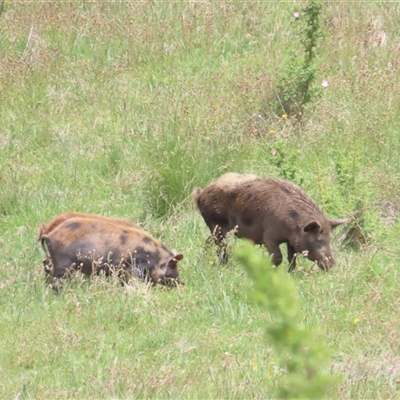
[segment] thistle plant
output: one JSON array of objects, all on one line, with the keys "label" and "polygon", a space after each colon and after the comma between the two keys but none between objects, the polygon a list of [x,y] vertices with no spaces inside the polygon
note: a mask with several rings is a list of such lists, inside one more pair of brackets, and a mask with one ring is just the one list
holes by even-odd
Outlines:
[{"label": "thistle plant", "polygon": [[306,105],[319,97],[322,93],[321,88],[315,85],[317,67],[316,58],[319,43],[323,36],[320,24],[321,5],[319,0],[310,0],[308,4],[301,13],[295,12],[294,17],[297,27],[300,46],[292,47],[289,48],[286,56],[287,60],[281,65],[285,65],[279,75],[276,94],[278,98],[277,109],[278,114],[284,113],[289,116],[294,116],[299,122],[302,118]]}]

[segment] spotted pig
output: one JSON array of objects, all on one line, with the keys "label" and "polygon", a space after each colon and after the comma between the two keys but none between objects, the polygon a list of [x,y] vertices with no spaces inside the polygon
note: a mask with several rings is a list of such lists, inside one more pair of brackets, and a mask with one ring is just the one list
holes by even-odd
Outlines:
[{"label": "spotted pig", "polygon": [[166,284],[179,281],[178,261],[183,260],[183,255],[172,252],[143,229],[124,223],[117,223],[112,219],[108,218],[90,217],[87,215],[68,218],[46,233],[41,232],[40,241],[47,254],[51,269],[53,287],[56,291],[60,280],[69,275],[75,270],[79,270],[86,275],[97,274],[102,271],[107,275],[113,274],[134,276],[153,284],[159,283]]},{"label": "spotted pig", "polygon": [[[99,215],[68,211],[56,217],[47,224],[41,224],[39,228],[39,232],[38,241],[40,241],[41,237],[48,234],[62,223],[67,220],[71,218],[76,217],[96,219],[105,220],[113,223],[122,225],[126,226],[135,227],[141,230],[141,227],[124,219],[112,217],[107,217]],[[51,260],[48,256],[43,260],[44,269],[45,275],[52,275],[52,265]]]},{"label": "spotted pig", "polygon": [[289,265],[289,273],[296,268],[296,253],[301,253],[305,255],[311,260],[316,262],[321,269],[327,270],[335,265],[331,247],[332,229],[348,221],[345,219],[328,219],[320,209],[300,187],[291,182],[280,179],[263,179],[254,175],[243,175],[229,172],[213,182],[204,189],[195,188],[193,192],[193,198],[204,220],[214,237],[217,245],[221,247],[221,261],[226,261],[225,237],[229,231],[234,230],[236,236],[250,239],[257,244],[264,244],[272,257],[273,262],[277,267],[282,261],[282,254],[279,245],[286,242]]}]

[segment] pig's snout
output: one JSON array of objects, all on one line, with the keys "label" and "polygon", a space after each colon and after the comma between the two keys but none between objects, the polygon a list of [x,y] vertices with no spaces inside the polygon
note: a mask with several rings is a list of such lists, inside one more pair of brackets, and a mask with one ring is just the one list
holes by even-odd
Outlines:
[{"label": "pig's snout", "polygon": [[333,256],[331,255],[325,255],[319,260],[317,262],[318,265],[322,270],[327,271],[336,266],[336,262]]}]

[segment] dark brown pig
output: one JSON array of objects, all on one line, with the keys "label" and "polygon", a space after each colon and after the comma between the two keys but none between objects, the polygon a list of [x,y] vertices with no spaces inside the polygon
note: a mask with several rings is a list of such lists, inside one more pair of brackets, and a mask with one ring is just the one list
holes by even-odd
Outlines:
[{"label": "dark brown pig", "polygon": [[282,261],[282,254],[279,245],[286,242],[290,272],[295,269],[296,265],[295,253],[301,253],[305,255],[311,260],[317,262],[320,268],[326,270],[335,265],[331,247],[332,229],[346,222],[346,219],[328,219],[306,193],[298,186],[293,183],[279,179],[263,179],[253,175],[244,175],[233,173],[229,173],[222,176],[204,189],[195,188],[193,192],[194,201],[214,237],[217,244],[223,248],[222,259],[226,261],[226,255],[224,247],[225,237],[229,231],[234,230],[236,236],[250,239],[257,244],[264,244],[272,257],[273,262],[277,267]]},{"label": "dark brown pig", "polygon": [[86,275],[97,274],[102,271],[107,275],[113,274],[135,276],[147,282],[166,284],[179,281],[179,272],[177,263],[183,258],[183,254],[176,254],[168,249],[148,233],[134,226],[115,223],[112,219],[83,216],[69,218],[47,233],[41,234],[40,240],[43,247],[47,250],[52,268],[53,288],[57,289],[59,280],[69,275],[75,270],[79,270]]}]

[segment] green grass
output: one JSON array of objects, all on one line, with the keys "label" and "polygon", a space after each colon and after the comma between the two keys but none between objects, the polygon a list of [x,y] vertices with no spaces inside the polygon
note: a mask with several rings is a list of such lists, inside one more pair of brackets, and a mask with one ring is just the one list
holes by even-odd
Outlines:
[{"label": "green grass", "polygon": [[[218,265],[214,249],[206,249],[207,228],[189,198],[194,186],[203,186],[226,171],[285,177],[298,182],[331,217],[356,216],[367,241],[361,246],[350,247],[341,239],[349,227],[338,228],[333,241],[338,268],[327,275],[317,270],[307,259],[300,259],[298,270],[290,276],[300,295],[304,325],[319,327],[333,356],[328,371],[342,376],[337,398],[399,398],[399,262],[400,124],[398,26],[400,11],[398,3],[324,2],[321,19],[326,35],[318,54],[317,82],[330,81],[318,103],[309,105],[300,127],[272,112],[278,73],[287,50],[297,46],[292,14],[306,3],[225,1],[211,2],[6,2],[0,20],[0,246],[3,255],[0,264],[0,398],[23,398],[271,398],[284,373],[277,355],[263,333],[272,315],[255,307],[245,296],[251,283],[243,266],[232,257],[226,266]],[[73,278],[59,297],[45,286],[41,261],[44,253],[36,240],[39,225],[68,210],[123,217],[145,224],[145,228],[169,247],[185,254],[179,266],[186,285],[175,290],[150,289],[141,284],[125,289],[112,280]],[[241,242],[232,239],[231,251]]]}]

